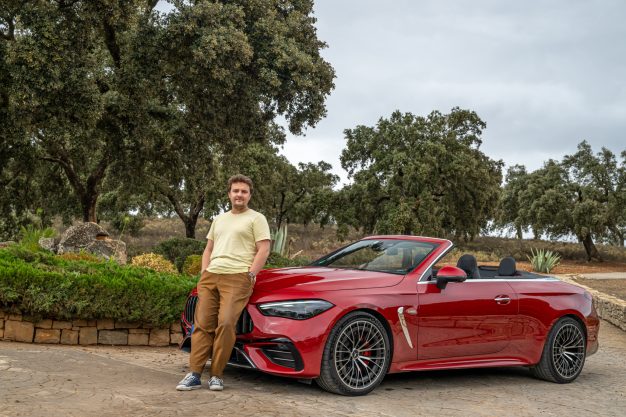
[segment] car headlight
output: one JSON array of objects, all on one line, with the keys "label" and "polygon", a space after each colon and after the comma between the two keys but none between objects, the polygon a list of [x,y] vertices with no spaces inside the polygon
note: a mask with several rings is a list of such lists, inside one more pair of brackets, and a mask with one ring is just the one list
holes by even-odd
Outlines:
[{"label": "car headlight", "polygon": [[262,314],[266,316],[272,316],[281,317],[298,320],[305,320],[320,314],[334,306],[332,303],[322,300],[298,300],[294,301],[283,301],[260,304],[258,307]]}]

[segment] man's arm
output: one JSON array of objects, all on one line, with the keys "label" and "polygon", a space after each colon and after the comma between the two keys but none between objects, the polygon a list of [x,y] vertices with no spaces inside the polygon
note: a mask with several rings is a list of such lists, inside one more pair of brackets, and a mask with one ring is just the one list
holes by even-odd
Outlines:
[{"label": "man's arm", "polygon": [[211,255],[214,245],[214,244],[213,240],[209,239],[208,238],[207,243],[207,244],[203,253],[202,258],[202,265],[201,274],[208,268],[210,261]]},{"label": "man's arm", "polygon": [[258,274],[265,264],[270,252],[270,240],[261,240],[256,242],[256,249],[257,251],[249,271],[255,275]]}]

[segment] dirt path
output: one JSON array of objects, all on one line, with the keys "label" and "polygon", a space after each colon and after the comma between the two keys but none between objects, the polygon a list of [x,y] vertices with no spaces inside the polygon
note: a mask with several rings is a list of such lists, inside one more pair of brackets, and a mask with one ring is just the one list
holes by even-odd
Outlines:
[{"label": "dirt path", "polygon": [[589,358],[581,375],[575,383],[564,385],[553,384],[533,379],[525,368],[512,368],[412,373],[388,376],[380,387],[366,397],[343,397],[326,393],[315,386],[245,370],[228,369],[225,377],[228,389],[218,394],[205,389],[189,392],[174,391],[175,384],[187,371],[187,355],[172,348],[75,347],[52,345],[36,345],[0,342],[0,416],[194,416],[198,415],[235,417],[252,416],[352,416],[356,417],[415,416],[586,416],[591,415],[614,416],[623,415],[626,403],[626,333],[603,321],[600,335],[601,351]]}]

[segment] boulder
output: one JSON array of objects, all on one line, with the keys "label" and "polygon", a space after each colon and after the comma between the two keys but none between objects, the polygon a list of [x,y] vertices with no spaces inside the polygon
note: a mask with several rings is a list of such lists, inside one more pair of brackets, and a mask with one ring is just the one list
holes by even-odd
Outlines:
[{"label": "boulder", "polygon": [[40,247],[51,252],[56,253],[59,240],[52,237],[49,238],[45,237],[41,237],[38,242]]},{"label": "boulder", "polygon": [[108,260],[112,258],[122,265],[127,263],[126,244],[120,240],[114,240],[110,238],[108,232],[96,223],[89,222],[70,227],[64,232],[58,245],[57,250],[57,254],[85,251]]},{"label": "boulder", "polygon": [[9,246],[16,244],[16,242],[14,241],[6,241],[4,242],[0,242],[0,248],[8,247]]}]

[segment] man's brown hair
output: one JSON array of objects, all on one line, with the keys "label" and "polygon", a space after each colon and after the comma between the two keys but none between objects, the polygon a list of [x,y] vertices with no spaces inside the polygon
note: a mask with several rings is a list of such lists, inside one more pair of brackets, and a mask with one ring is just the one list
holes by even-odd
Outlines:
[{"label": "man's brown hair", "polygon": [[252,180],[248,177],[244,175],[240,174],[238,174],[231,176],[228,180],[228,192],[230,192],[233,183],[244,183],[248,185],[250,189],[250,193],[252,194],[253,188],[253,184]]}]

